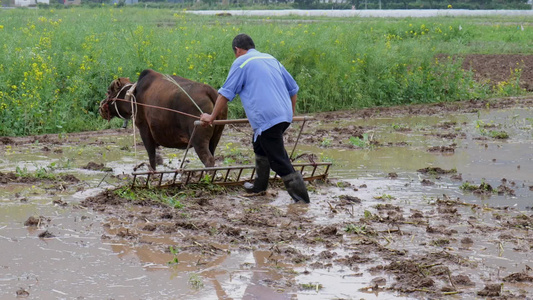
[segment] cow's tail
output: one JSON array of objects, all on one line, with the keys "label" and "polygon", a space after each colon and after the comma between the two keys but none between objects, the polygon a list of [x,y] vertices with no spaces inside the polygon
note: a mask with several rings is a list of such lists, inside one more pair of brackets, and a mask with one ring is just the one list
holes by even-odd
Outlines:
[{"label": "cow's tail", "polygon": [[[212,155],[214,156],[215,152],[215,150],[219,142],[222,135],[222,133],[224,129],[224,125],[215,125],[214,127],[212,139],[211,137],[209,144],[209,149]],[[208,91],[208,95],[212,102],[214,107],[218,94],[216,90],[209,88]],[[220,112],[216,119],[219,120],[226,120],[227,118],[227,110]]]}]

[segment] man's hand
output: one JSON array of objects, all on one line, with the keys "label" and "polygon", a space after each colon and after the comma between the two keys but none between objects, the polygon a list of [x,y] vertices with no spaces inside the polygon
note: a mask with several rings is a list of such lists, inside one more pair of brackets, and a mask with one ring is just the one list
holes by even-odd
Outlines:
[{"label": "man's hand", "polygon": [[221,111],[227,109],[227,104],[229,100],[222,95],[218,94],[212,113],[210,114],[205,113],[201,114],[200,119],[201,122],[203,127],[212,126],[213,122]]},{"label": "man's hand", "polygon": [[211,114],[203,113],[202,115],[201,113],[200,120],[202,123],[202,127],[212,126],[213,121],[214,119]]}]

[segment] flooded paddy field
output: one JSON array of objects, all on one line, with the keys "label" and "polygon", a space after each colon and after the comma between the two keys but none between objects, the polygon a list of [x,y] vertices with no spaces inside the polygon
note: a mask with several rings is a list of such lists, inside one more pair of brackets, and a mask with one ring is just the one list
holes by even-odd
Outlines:
[{"label": "flooded paddy field", "polygon": [[[248,197],[238,188],[224,189],[204,186],[166,188],[167,204],[151,201],[149,195],[162,192],[129,189],[133,167],[148,160],[144,148],[131,129],[19,138],[0,138],[0,272],[0,299],[24,298],[37,299],[418,299],[436,298],[471,299],[477,298],[533,299],[533,237],[531,233],[533,226],[533,122],[532,97],[322,113],[306,124],[295,155],[301,160],[333,162],[328,181],[309,183],[311,205],[294,204],[280,183],[272,183],[266,195]],[[217,166],[249,164],[253,159],[249,126],[228,126],[217,149]],[[178,168],[184,151],[163,148],[164,165],[160,169]],[[287,148],[291,150],[301,125],[295,123],[287,134]],[[186,165],[201,166],[193,150]],[[147,194],[143,201],[131,202],[131,193]]]}]

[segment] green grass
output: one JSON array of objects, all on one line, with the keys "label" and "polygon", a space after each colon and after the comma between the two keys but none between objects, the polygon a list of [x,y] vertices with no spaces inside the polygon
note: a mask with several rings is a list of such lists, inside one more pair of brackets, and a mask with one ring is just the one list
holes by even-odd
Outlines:
[{"label": "green grass", "polygon": [[366,225],[361,225],[349,224],[345,227],[344,231],[350,233],[352,233],[360,235],[365,235],[369,233],[367,230]]},{"label": "green grass", "polygon": [[192,287],[196,289],[200,289],[204,287],[204,284],[200,275],[194,273],[189,275],[189,279],[188,282]]},{"label": "green grass", "polygon": [[315,290],[317,291],[322,289],[323,287],[323,285],[319,283],[314,283],[311,282],[307,283],[302,283],[300,284],[300,288],[303,290]]},{"label": "green grass", "polygon": [[176,193],[170,190],[148,189],[133,190],[128,187],[124,186],[114,190],[115,194],[123,198],[134,202],[151,201],[161,203],[173,208],[178,209],[184,208],[182,201],[192,196],[186,192],[180,192]]},{"label": "green grass", "polygon": [[[209,84],[218,89],[223,83],[234,58],[230,43],[236,34],[246,32],[254,38],[258,50],[270,53],[277,57],[293,75],[300,86],[297,110],[299,114],[313,112],[368,107],[476,99],[522,94],[516,83],[521,71],[519,67],[510,74],[510,79],[494,88],[475,82],[471,73],[461,69],[461,60],[455,56],[471,53],[533,53],[533,29],[518,30],[516,24],[526,21],[526,17],[451,17],[406,19],[376,18],[309,18],[292,16],[280,18],[195,16],[176,10],[102,5],[94,8],[76,7],[65,9],[16,9],[0,11],[0,136],[71,132],[103,129],[119,125],[102,120],[97,113],[98,105],[111,81],[118,77],[130,77],[134,82],[143,69],[150,68],[166,74],[175,74]],[[230,118],[245,116],[238,99],[230,104]]]},{"label": "green grass", "polygon": [[48,171],[45,167],[36,166],[36,170],[32,172],[30,171],[25,167],[21,168],[20,167],[16,167],[16,169],[15,173],[17,177],[25,178],[29,178],[46,179],[53,180],[57,179],[57,177],[55,173],[53,173],[51,167]]}]

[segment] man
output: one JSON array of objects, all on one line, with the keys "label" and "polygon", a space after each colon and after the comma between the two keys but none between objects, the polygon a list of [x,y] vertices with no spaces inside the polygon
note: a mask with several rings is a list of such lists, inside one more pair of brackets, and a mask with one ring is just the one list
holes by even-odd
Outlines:
[{"label": "man", "polygon": [[245,34],[239,34],[233,39],[232,46],[236,58],[231,67],[225,83],[220,90],[212,114],[202,114],[200,119],[205,126],[212,124],[219,112],[227,106],[228,101],[232,101],[237,94],[239,94],[247,116],[254,132],[253,137],[253,146],[255,155],[256,177],[253,183],[246,183],[244,187],[248,193],[259,193],[267,190],[270,170],[274,170],[282,179],[289,194],[296,201],[310,202],[307,190],[301,174],[294,169],[284,147],[283,134],[292,121],[299,87],[293,78],[278,60],[268,54],[257,51],[251,37]]}]

